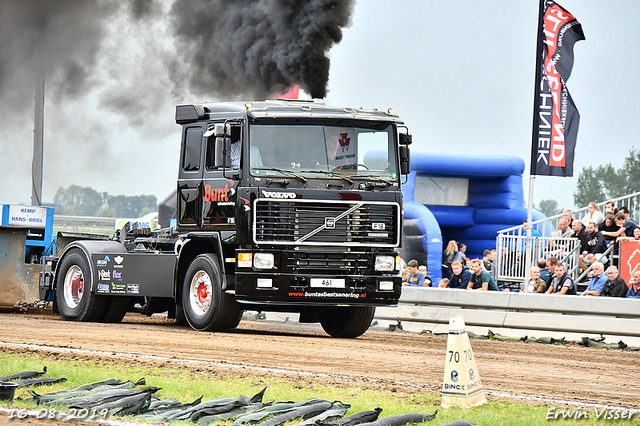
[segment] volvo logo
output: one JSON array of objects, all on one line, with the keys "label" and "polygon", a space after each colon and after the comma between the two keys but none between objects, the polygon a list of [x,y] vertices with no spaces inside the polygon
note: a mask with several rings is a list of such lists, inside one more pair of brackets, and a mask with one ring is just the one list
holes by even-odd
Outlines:
[{"label": "volvo logo", "polygon": [[267,191],[263,190],[262,192],[264,197],[268,198],[289,199],[293,199],[297,198],[297,194],[293,192],[279,192]]}]

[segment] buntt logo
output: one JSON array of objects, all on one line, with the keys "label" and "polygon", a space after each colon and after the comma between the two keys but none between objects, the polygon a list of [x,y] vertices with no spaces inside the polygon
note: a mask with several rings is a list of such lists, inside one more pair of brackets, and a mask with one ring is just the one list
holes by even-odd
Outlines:
[{"label": "buntt logo", "polygon": [[205,189],[204,198],[205,202],[209,201],[218,202],[229,201],[229,186],[227,183],[224,188],[213,188],[209,185],[205,185]]}]

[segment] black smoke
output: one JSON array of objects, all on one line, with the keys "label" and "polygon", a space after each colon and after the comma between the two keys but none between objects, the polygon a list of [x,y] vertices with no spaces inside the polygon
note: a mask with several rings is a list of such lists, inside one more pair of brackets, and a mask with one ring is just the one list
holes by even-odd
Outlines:
[{"label": "black smoke", "polygon": [[[119,50],[109,42],[109,22],[125,13],[132,25],[145,27],[152,20],[167,20],[167,32],[157,37],[167,37],[174,48],[164,50],[161,56],[149,48],[137,61],[153,64],[154,75],[147,74],[146,78],[170,83],[158,88],[174,96],[187,90],[195,95],[223,98],[263,98],[297,83],[314,98],[326,96],[330,61],[327,55],[330,48],[342,39],[342,28],[350,24],[350,18],[355,0],[132,0],[128,2],[117,0],[2,0],[0,14],[0,103],[14,111],[31,108],[37,71],[43,62],[46,75],[47,96],[58,102],[82,96],[92,89],[107,84],[96,76],[95,70],[100,56],[117,55]],[[102,98],[102,105],[115,109],[125,104],[141,104],[145,102],[139,93],[124,90],[118,94],[112,90]],[[125,80],[142,77],[111,74],[122,80],[125,87],[143,87],[138,82]]]},{"label": "black smoke", "polygon": [[190,87],[198,92],[212,91],[219,94],[231,96],[247,95],[258,98],[280,91],[293,84],[298,84],[313,97],[321,98],[326,96],[330,61],[327,55],[328,50],[342,39],[342,28],[349,25],[354,0],[176,0],[171,9],[174,20],[175,31],[180,43],[183,58],[188,65]]}]

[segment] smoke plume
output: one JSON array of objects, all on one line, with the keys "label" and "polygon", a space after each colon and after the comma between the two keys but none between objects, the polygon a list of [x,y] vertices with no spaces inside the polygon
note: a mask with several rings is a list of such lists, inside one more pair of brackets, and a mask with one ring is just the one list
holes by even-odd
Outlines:
[{"label": "smoke plume", "polygon": [[329,49],[342,38],[342,27],[349,25],[354,2],[349,0],[222,0],[214,2],[206,0],[177,0],[172,7],[175,30],[180,42],[185,61],[189,64],[191,88],[199,92],[212,90],[220,94],[235,96],[240,94],[251,95],[258,98],[279,91],[294,83],[298,84],[313,97],[321,98],[326,96],[330,61],[326,54]]}]

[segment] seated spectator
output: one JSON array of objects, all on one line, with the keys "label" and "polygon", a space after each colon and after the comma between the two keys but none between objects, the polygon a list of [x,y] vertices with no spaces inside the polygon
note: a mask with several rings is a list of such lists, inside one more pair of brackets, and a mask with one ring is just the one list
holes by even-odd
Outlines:
[{"label": "seated spectator", "polygon": [[538,260],[538,262],[539,278],[543,280],[545,283],[545,292],[546,290],[546,285],[548,285],[549,279],[551,274],[548,268],[547,267],[547,261],[543,258],[542,258]]},{"label": "seated spectator", "polygon": [[618,269],[614,266],[610,266],[606,271],[607,279],[603,287],[601,294],[601,296],[608,297],[625,297],[628,291],[628,287],[625,281],[619,275]]},{"label": "seated spectator", "polygon": [[587,208],[587,212],[581,221],[583,224],[587,224],[590,222],[594,222],[597,226],[604,221],[604,216],[600,211],[598,207],[595,202],[590,202]]},{"label": "seated spectator", "polygon": [[[528,293],[544,293],[546,290],[546,284],[540,277],[540,268],[536,266],[530,267],[530,280],[527,289]],[[525,286],[523,285],[519,292],[524,292]]]},{"label": "seated spectator", "polygon": [[582,252],[580,259],[580,267],[585,271],[594,261],[600,261],[606,264],[607,260],[603,255],[607,248],[606,242],[603,235],[598,231],[594,222],[590,222],[587,227],[587,250]]},{"label": "seated spectator", "polygon": [[568,221],[565,217],[561,217],[558,222],[558,229],[552,232],[550,236],[553,238],[548,241],[548,243],[546,251],[546,255],[552,255],[558,257],[565,257],[567,253],[567,246],[566,242],[560,242],[555,239],[562,238],[569,238],[573,236],[573,231],[569,225]]},{"label": "seated spectator", "polygon": [[616,223],[614,214],[607,214],[604,221],[598,228],[598,229],[602,234],[604,236],[605,240],[608,245],[615,241],[615,237],[611,235],[616,234],[620,227]]},{"label": "seated spectator", "polygon": [[563,215],[563,217],[567,220],[569,228],[570,227],[572,227],[573,217],[571,210],[564,210]]},{"label": "seated spectator", "polygon": [[495,281],[488,272],[482,269],[482,263],[480,259],[475,259],[471,261],[473,272],[471,275],[467,289],[471,290],[472,289],[499,291],[499,289]]},{"label": "seated spectator", "polygon": [[442,278],[444,279],[440,280],[438,287],[441,288],[446,288],[450,280],[447,278]]},{"label": "seated spectator", "polygon": [[632,237],[622,236],[618,237],[617,241],[623,241],[640,240],[640,227],[637,227],[633,229],[633,235]]},{"label": "seated spectator", "polygon": [[566,273],[564,263],[558,263],[555,267],[555,275],[551,281],[549,288],[546,292],[546,294],[554,294],[561,295],[565,294],[570,295],[577,295],[576,286],[572,278]]},{"label": "seated spectator", "polygon": [[573,234],[573,238],[579,239],[581,244],[581,252],[587,251],[587,243],[588,235],[583,226],[581,221],[575,219],[572,226]]},{"label": "seated spectator", "polygon": [[552,279],[555,277],[555,270],[556,266],[560,263],[557,257],[551,257],[547,260],[547,264],[549,272],[549,279],[547,283],[547,287],[546,290],[550,289]]},{"label": "seated spectator", "polygon": [[615,206],[614,202],[612,201],[607,201],[605,205],[605,217],[610,214],[614,216],[618,213],[618,209]]},{"label": "seated spectator", "polygon": [[425,276],[418,269],[418,263],[415,259],[408,261],[407,266],[410,274],[406,284],[404,282],[403,285],[420,287],[424,287],[424,282]]},{"label": "seated spectator", "polygon": [[405,267],[405,268],[402,269],[402,273],[401,271],[403,285],[408,285],[408,281],[410,274],[409,269]]},{"label": "seated spectator", "polygon": [[467,269],[463,269],[461,262],[454,261],[452,264],[452,275],[448,284],[447,283],[447,288],[466,289],[469,283],[471,276],[471,272]]},{"label": "seated spectator", "polygon": [[603,263],[599,262],[594,262],[592,268],[592,276],[590,280],[589,284],[583,295],[588,296],[600,296],[600,295],[607,280],[607,276],[604,272],[604,267]]},{"label": "seated spectator", "polygon": [[420,265],[418,268],[418,269],[424,276],[424,286],[427,287],[431,287],[432,285],[432,279],[428,276],[427,271],[427,266],[425,265]]},{"label": "seated spectator", "polygon": [[482,265],[483,269],[489,272],[491,272],[493,264],[492,263],[490,259],[491,255],[491,250],[485,249],[483,252]]},{"label": "seated spectator", "polygon": [[640,270],[636,270],[633,274],[630,280],[630,286],[626,296],[628,298],[640,298]]},{"label": "seated spectator", "polygon": [[449,278],[451,277],[452,273],[451,269],[451,265],[458,251],[458,246],[456,240],[450,240],[445,249],[443,253],[442,270],[444,277]]}]

